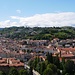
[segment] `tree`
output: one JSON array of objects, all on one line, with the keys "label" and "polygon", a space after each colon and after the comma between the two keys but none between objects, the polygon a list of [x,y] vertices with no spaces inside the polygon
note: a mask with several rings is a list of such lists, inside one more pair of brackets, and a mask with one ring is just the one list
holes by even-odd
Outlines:
[{"label": "tree", "polygon": [[19,75],[18,70],[17,72],[17,68],[16,70],[13,66],[10,70],[8,75]]},{"label": "tree", "polygon": [[52,53],[49,53],[48,51],[47,55],[47,59],[49,63],[53,63],[53,58]]},{"label": "tree", "polygon": [[67,75],[71,75],[68,73],[64,74]]},{"label": "tree", "polygon": [[23,69],[22,69],[19,71],[19,75],[28,75],[28,74],[27,70]]},{"label": "tree", "polygon": [[65,58],[63,56],[62,58],[62,62],[60,62],[60,69],[63,70],[65,62]]},{"label": "tree", "polygon": [[66,74],[66,70],[64,70],[66,69],[62,70],[62,75],[65,75]]},{"label": "tree", "polygon": [[41,73],[40,72],[40,67],[41,63],[38,63],[36,67],[37,72]]},{"label": "tree", "polygon": [[56,65],[52,64],[48,64],[47,68],[51,68],[53,71],[53,73],[56,73],[57,72],[57,68]]},{"label": "tree", "polygon": [[60,61],[58,55],[54,57],[53,60],[53,64],[54,64],[58,67],[56,68],[60,68]]},{"label": "tree", "polygon": [[32,64],[34,68],[35,69],[39,61],[40,61],[39,57],[36,57],[33,62]]},{"label": "tree", "polygon": [[57,75],[61,75],[60,69],[57,69]]},{"label": "tree", "polygon": [[0,75],[7,75],[2,71],[0,71]]},{"label": "tree", "polygon": [[53,75],[53,72],[51,68],[49,68],[45,69],[45,71],[43,73],[43,75]]},{"label": "tree", "polygon": [[44,61],[46,66],[49,64],[47,59],[46,61]]},{"label": "tree", "polygon": [[65,59],[66,58],[62,57],[62,63],[65,64]]},{"label": "tree", "polygon": [[44,62],[41,62],[40,67],[40,74],[42,75],[46,67]]},{"label": "tree", "polygon": [[33,75],[33,68],[34,67],[30,66],[29,73],[29,75]]},{"label": "tree", "polygon": [[64,68],[67,74],[68,73],[73,74],[74,72],[74,62],[70,60],[67,60],[67,61],[64,66]]},{"label": "tree", "polygon": [[61,61],[60,63],[60,70],[63,70],[64,66],[64,65]]}]

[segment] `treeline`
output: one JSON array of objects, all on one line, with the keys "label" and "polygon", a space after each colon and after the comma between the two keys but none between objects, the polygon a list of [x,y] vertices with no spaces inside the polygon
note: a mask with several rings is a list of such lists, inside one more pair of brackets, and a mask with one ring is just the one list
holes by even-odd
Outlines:
[{"label": "treeline", "polygon": [[17,68],[11,67],[9,71],[9,72],[4,71],[0,71],[0,75],[33,75],[32,69],[26,70],[28,69],[23,69],[19,70],[15,69]]},{"label": "treeline", "polygon": [[12,27],[8,28],[5,28],[0,30],[0,33],[1,35],[7,37],[5,38],[18,39],[32,39],[45,40],[50,40],[54,38],[65,39],[71,39],[75,38],[75,28],[73,27],[43,27],[45,28],[37,27],[32,28],[28,27]]},{"label": "treeline", "polygon": [[75,75],[75,65],[73,61],[69,60],[65,61],[65,60],[63,57],[61,63],[57,54],[57,56],[53,56],[51,55],[53,54],[49,53],[48,52],[46,61],[43,61],[39,59],[41,58],[37,57],[33,60],[32,59],[29,63],[29,65],[33,67],[33,69],[34,69],[40,73],[42,75]]}]

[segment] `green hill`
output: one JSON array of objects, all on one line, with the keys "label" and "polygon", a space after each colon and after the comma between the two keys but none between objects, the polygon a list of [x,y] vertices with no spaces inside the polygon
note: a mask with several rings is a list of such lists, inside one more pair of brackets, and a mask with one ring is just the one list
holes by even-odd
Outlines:
[{"label": "green hill", "polygon": [[5,28],[1,30],[0,29],[0,34],[5,37],[7,38],[16,39],[34,39],[45,40],[49,40],[54,38],[65,39],[71,39],[75,38],[75,28],[73,27],[43,27],[45,28],[37,27],[32,28],[28,27],[12,27],[8,28]]}]

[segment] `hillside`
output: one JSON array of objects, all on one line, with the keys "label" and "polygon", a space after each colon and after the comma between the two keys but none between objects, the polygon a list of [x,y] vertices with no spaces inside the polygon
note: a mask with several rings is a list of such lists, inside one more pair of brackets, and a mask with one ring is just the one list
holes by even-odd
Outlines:
[{"label": "hillside", "polygon": [[71,39],[75,38],[75,28],[73,27],[43,27],[45,28],[37,27],[32,28],[28,27],[12,27],[8,28],[5,28],[1,30],[0,29],[0,34],[3,36],[7,38],[16,39],[36,39],[43,40],[41,39],[45,40],[48,39],[46,40],[50,40],[54,38],[65,39]]}]

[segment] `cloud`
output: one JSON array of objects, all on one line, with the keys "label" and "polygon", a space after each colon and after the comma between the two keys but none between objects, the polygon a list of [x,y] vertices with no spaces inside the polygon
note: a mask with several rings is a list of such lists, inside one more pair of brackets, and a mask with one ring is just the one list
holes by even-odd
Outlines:
[{"label": "cloud", "polygon": [[16,10],[16,12],[20,14],[21,12],[21,10]]},{"label": "cloud", "polygon": [[10,16],[11,19],[20,19],[22,17],[14,16]]},{"label": "cloud", "polygon": [[[8,22],[7,20],[3,22],[0,22],[0,25],[4,25],[5,27],[9,26],[9,27],[14,25],[15,26],[24,26],[35,27],[39,26],[37,27],[51,27],[55,26],[56,27],[69,26],[75,26],[75,12],[60,12],[56,13],[50,13],[42,14],[38,14],[28,17],[24,17],[14,16],[10,16],[12,20],[14,20],[17,22],[12,21],[10,21]],[[17,20],[18,21],[16,21],[16,20]]]},{"label": "cloud", "polygon": [[0,23],[0,27],[3,28],[6,26],[6,27],[10,27],[10,20],[5,20],[7,21],[1,21]]},{"label": "cloud", "polygon": [[10,27],[13,26],[18,26],[18,23],[16,22],[12,22],[9,20],[5,20],[7,21],[1,21],[0,24],[0,28]]}]

